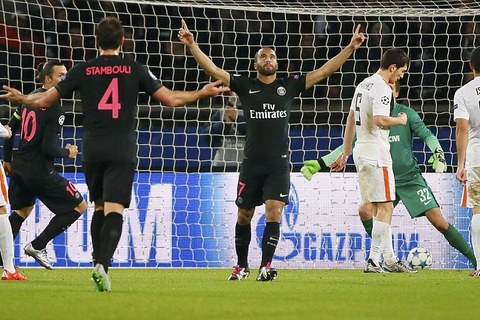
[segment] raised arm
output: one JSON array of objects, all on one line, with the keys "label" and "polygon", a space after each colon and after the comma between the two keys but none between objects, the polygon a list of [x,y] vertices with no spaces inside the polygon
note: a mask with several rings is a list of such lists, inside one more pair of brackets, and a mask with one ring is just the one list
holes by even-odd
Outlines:
[{"label": "raised arm", "polygon": [[182,26],[178,33],[179,40],[188,47],[191,53],[201,68],[208,74],[218,80],[221,80],[224,86],[230,86],[230,77],[229,73],[222,69],[216,66],[212,60],[204,53],[203,53],[198,45],[195,41],[193,35],[188,28],[185,21],[182,19]]},{"label": "raised arm", "polygon": [[306,89],[310,88],[317,83],[325,79],[331,75],[339,69],[351,55],[355,50],[359,48],[365,39],[364,34],[360,32],[360,23],[356,28],[351,40],[350,44],[334,57],[328,61],[320,68],[308,73],[306,76]]},{"label": "raised arm", "polygon": [[57,89],[53,87],[46,91],[27,95],[23,95],[20,91],[5,85],[3,87],[4,90],[8,91],[6,94],[0,95],[0,99],[8,100],[10,102],[14,104],[25,105],[36,108],[47,108],[52,106],[56,102],[60,99],[60,94]]}]

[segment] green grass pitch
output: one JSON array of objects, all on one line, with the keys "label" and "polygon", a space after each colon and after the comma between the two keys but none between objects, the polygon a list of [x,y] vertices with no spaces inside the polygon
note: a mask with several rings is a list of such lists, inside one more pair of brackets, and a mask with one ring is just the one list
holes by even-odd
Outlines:
[{"label": "green grass pitch", "polygon": [[422,270],[415,274],[365,274],[360,270],[330,270],[318,269],[302,270],[280,269],[277,280],[270,282],[255,282],[255,272],[245,281],[225,281],[230,271],[226,269],[118,269],[113,268],[110,272],[112,283],[112,293],[95,292],[90,279],[91,269],[59,269],[52,271],[41,269],[22,269],[28,277],[28,281],[0,281],[0,319],[62,319],[205,319],[373,319],[478,319],[480,315],[480,279],[469,277],[467,270]]}]

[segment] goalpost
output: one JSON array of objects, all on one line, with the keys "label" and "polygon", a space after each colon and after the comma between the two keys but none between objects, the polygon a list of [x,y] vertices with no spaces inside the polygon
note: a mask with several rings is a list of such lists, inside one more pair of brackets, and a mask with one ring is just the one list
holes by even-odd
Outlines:
[{"label": "goalpost", "polygon": [[[470,211],[459,207],[460,188],[452,172],[455,156],[454,125],[450,106],[456,89],[472,77],[467,65],[470,52],[480,41],[477,23],[480,8],[475,1],[371,1],[230,1],[226,0],[120,1],[3,0],[0,5],[0,81],[27,93],[34,89],[35,67],[47,59],[59,59],[69,67],[96,56],[94,27],[101,17],[112,15],[121,18],[127,33],[122,54],[143,64],[169,88],[177,90],[195,90],[211,80],[199,67],[176,37],[182,18],[186,21],[200,46],[215,63],[229,72],[255,76],[252,64],[253,55],[262,46],[274,47],[279,58],[279,76],[308,72],[320,67],[349,43],[355,24],[361,24],[367,40],[336,74],[303,94],[292,106],[290,124],[292,175],[292,192],[282,220],[282,236],[276,256],[276,266],[299,268],[362,268],[369,243],[356,212],[360,198],[352,161],[346,173],[320,173],[309,183],[298,173],[304,159],[316,158],[341,144],[342,131],[355,86],[364,78],[377,70],[383,50],[393,46],[405,49],[411,58],[410,70],[401,82],[400,101],[415,109],[439,139],[449,164],[449,173],[433,174],[430,167],[424,165],[431,154],[417,138],[414,144],[415,154],[449,222],[455,225],[468,240]],[[142,94],[139,99],[138,126],[138,166],[131,207],[126,211],[123,235],[112,265],[126,267],[230,267],[236,263],[233,234],[236,217],[235,196],[238,166],[212,165],[226,126],[238,128],[236,123],[222,124],[219,132],[208,129],[217,110],[224,119],[223,110],[230,97],[203,99],[195,104],[174,109],[161,106]],[[411,220],[403,205],[395,208],[393,225],[394,247],[404,260],[409,249],[417,245],[425,246],[432,252],[435,268],[468,268],[468,264],[425,219]],[[86,267],[91,265],[90,221],[93,210],[89,211],[64,234],[46,248],[55,266]],[[39,202],[33,215],[26,221],[16,242],[16,263],[21,266],[34,266],[35,262],[23,254],[23,247],[47,224],[52,214]],[[82,126],[80,98],[62,101],[67,114],[61,141],[81,146]],[[76,160],[58,160],[58,170],[74,182],[88,199],[79,156]],[[259,206],[254,221],[250,257],[254,266],[260,257],[259,239],[264,221],[263,208]],[[1,102],[0,115],[4,125],[15,109]],[[238,151],[242,141],[239,130],[227,148]]]}]

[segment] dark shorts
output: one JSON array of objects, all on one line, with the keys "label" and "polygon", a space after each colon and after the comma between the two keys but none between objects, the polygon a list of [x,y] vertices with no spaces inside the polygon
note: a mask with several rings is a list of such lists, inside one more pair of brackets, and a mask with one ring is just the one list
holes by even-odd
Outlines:
[{"label": "dark shorts", "polygon": [[433,194],[432,191],[425,180],[422,175],[418,174],[411,180],[405,183],[397,184],[396,187],[396,199],[393,203],[395,207],[400,200],[401,200],[412,218],[420,217],[425,215],[425,212],[433,208],[439,207],[438,203]]},{"label": "dark shorts", "polygon": [[250,209],[263,204],[267,200],[278,200],[288,204],[288,198],[290,187],[290,165],[287,159],[270,160],[248,159],[244,159],[241,166],[237,190],[236,204],[239,208]]},{"label": "dark shorts", "polygon": [[34,205],[37,198],[51,211],[55,214],[62,214],[72,210],[78,206],[84,199],[72,183],[54,171],[53,173],[47,176],[35,178],[26,178],[14,173],[10,176],[9,197],[12,209],[17,210]]},{"label": "dark shorts", "polygon": [[130,204],[135,170],[135,163],[131,162],[111,161],[83,161],[83,168],[89,192],[89,197],[90,201],[100,202],[109,202],[121,204],[126,208],[128,208]]}]

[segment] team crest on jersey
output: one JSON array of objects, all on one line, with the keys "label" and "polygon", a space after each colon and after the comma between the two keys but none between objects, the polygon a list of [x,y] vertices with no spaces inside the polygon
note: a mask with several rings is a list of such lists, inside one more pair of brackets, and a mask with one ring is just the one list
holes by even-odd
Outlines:
[{"label": "team crest on jersey", "polygon": [[277,91],[278,95],[283,96],[286,94],[286,89],[282,86],[281,86],[277,88]]},{"label": "team crest on jersey", "polygon": [[63,126],[63,124],[65,120],[65,115],[61,115],[58,119],[58,122],[60,126]]},{"label": "team crest on jersey", "polygon": [[390,98],[387,96],[382,96],[381,101],[384,105],[388,105],[390,102]]}]

